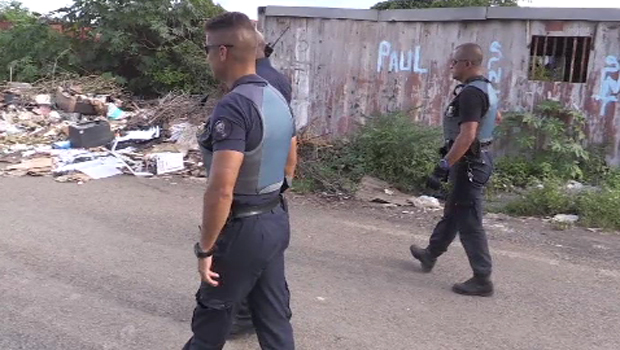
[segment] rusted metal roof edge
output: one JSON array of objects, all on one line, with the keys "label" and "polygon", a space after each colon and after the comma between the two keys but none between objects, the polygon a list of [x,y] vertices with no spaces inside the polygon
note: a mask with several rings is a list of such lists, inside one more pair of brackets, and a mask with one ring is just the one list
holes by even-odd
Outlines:
[{"label": "rusted metal roof edge", "polygon": [[557,8],[507,7],[490,7],[488,10],[487,19],[533,20],[557,20],[588,21],[610,22],[620,21],[620,8]]},{"label": "rusted metal roof edge", "polygon": [[397,21],[401,22],[412,21],[416,22],[457,21],[506,20],[561,20],[584,21],[613,22],[620,22],[620,8],[544,8],[522,7],[477,7],[455,8],[418,9],[410,10],[386,10],[382,11],[374,10],[314,7],[267,6],[259,8],[259,14],[268,17],[290,17],[363,20],[372,21]]},{"label": "rusted metal roof edge", "polygon": [[466,8],[440,8],[411,10],[391,10],[379,11],[378,21],[396,21],[400,22],[413,21],[417,22],[424,21],[457,21],[480,20],[485,20],[487,13],[487,7],[468,7]]},{"label": "rusted metal roof edge", "polygon": [[376,10],[353,9],[339,8],[307,7],[268,6],[266,7],[259,7],[258,11],[259,15],[263,15],[267,17],[291,17],[314,18],[337,19],[348,19],[357,20],[378,21],[378,16],[380,11]]}]

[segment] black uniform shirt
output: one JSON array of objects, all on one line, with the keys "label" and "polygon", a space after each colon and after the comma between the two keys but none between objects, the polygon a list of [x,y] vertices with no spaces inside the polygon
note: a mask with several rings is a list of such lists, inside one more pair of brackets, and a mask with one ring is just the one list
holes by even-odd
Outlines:
[{"label": "black uniform shirt", "polygon": [[[470,122],[481,122],[483,116],[487,113],[489,106],[488,96],[478,88],[472,86],[468,86],[461,91],[457,98],[458,111],[461,123]],[[485,79],[481,76],[477,76],[466,81],[465,84],[469,83],[476,79]]]},{"label": "black uniform shirt", "polygon": [[292,89],[291,84],[288,78],[283,74],[274,68],[271,64],[269,58],[258,59],[256,65],[257,74],[266,80],[282,94],[289,105],[292,99]]}]

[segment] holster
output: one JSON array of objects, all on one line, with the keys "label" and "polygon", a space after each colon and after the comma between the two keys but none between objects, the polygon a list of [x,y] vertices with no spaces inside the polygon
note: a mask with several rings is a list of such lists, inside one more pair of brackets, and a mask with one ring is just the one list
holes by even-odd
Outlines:
[{"label": "holster", "polygon": [[[482,150],[483,146],[478,139],[475,139],[470,147],[465,154],[463,158],[479,158],[482,154]],[[439,148],[439,153],[442,158],[446,156],[450,150],[454,143],[454,140],[447,140],[443,147]]]}]

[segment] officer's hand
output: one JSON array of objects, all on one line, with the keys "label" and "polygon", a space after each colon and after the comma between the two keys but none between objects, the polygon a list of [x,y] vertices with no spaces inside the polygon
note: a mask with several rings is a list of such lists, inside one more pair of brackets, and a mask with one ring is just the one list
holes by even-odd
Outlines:
[{"label": "officer's hand", "polygon": [[212,262],[212,256],[207,258],[202,259],[198,259],[198,268],[202,281],[205,282],[214,287],[217,287],[220,283],[216,280],[220,278],[219,274],[218,274],[211,270]]},{"label": "officer's hand", "polygon": [[443,169],[438,165],[437,165],[434,170],[432,174],[427,178],[427,184],[426,182],[427,187],[434,190],[438,190],[442,188],[441,187],[442,182],[447,182],[448,178],[448,171]]},{"label": "officer's hand", "polygon": [[289,185],[288,185],[287,181],[284,181],[284,182],[281,187],[280,189],[280,193],[284,193],[285,192],[289,189]]}]

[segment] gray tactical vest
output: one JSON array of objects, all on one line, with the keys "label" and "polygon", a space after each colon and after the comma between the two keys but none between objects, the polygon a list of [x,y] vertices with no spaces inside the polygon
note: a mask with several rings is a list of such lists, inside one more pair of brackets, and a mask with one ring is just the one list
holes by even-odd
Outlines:
[{"label": "gray tactical vest", "polygon": [[[263,129],[262,140],[256,149],[245,153],[234,191],[238,195],[256,195],[265,194],[280,190],[285,178],[285,169],[291,145],[291,140],[294,133],[294,124],[291,112],[283,96],[271,85],[261,86],[250,84],[243,84],[236,87],[231,93],[238,93],[251,100],[260,113]],[[200,144],[208,177],[212,161],[213,152]]]},{"label": "gray tactical vest", "polygon": [[[477,79],[464,85],[463,88],[470,86],[477,88],[487,95],[489,103],[489,107],[482,119],[478,130],[478,134],[477,138],[480,143],[485,144],[490,143],[493,139],[493,134],[496,122],[498,109],[498,96],[491,83],[485,79]],[[460,132],[460,124],[461,122],[458,111],[458,94],[451,102],[446,110],[443,123],[445,141],[454,141]]]}]

